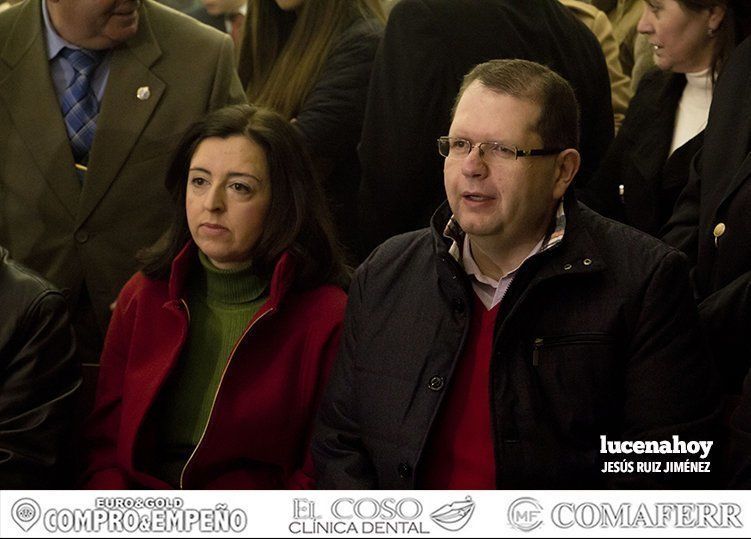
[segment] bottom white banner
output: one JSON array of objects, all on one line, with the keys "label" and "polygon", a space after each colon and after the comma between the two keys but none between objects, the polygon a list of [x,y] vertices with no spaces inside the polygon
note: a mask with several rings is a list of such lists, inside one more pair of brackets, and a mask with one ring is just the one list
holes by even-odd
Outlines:
[{"label": "bottom white banner", "polygon": [[751,497],[745,491],[182,491],[0,491],[0,537],[196,537],[217,536],[256,537],[338,537],[342,536],[445,537],[640,537],[647,534],[657,537],[747,537],[751,535]]}]

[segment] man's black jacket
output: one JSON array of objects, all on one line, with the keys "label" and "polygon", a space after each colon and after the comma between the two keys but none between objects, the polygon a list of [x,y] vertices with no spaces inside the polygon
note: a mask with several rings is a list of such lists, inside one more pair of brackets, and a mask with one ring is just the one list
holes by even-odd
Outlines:
[{"label": "man's black jacket", "polygon": [[[618,460],[628,455],[600,455],[600,435],[612,440],[661,439],[711,439],[718,405],[715,374],[700,345],[697,316],[683,254],[638,231],[602,217],[570,199],[566,205],[567,224],[562,242],[523,263],[500,306],[496,322],[490,377],[492,427],[498,488],[596,488],[619,483],[637,486],[675,479],[668,475],[624,478],[600,472],[603,460]],[[433,217],[432,227],[393,238],[378,248],[358,270],[351,287],[341,348],[320,412],[313,447],[320,488],[420,488],[420,474],[441,471],[419,469],[426,442],[449,387],[468,332],[473,290],[462,267],[449,253],[449,240],[441,235],[450,215],[446,204]],[[702,474],[689,476],[695,486],[702,484]]]}]

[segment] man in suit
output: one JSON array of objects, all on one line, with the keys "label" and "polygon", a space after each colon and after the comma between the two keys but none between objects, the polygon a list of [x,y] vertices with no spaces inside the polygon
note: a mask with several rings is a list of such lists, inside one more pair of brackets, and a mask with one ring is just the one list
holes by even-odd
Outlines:
[{"label": "man in suit", "polygon": [[359,152],[363,169],[358,201],[364,253],[392,235],[426,226],[433,211],[443,199],[441,184],[441,161],[434,150],[434,141],[448,130],[451,107],[464,74],[475,65],[494,58],[517,58],[535,61],[551,67],[573,85],[582,108],[582,170],[576,183],[584,184],[613,138],[614,131],[608,72],[601,48],[593,34],[578,21],[570,11],[555,0],[401,0],[391,11],[383,40],[376,55],[369,91]]},{"label": "man in suit", "polygon": [[244,101],[244,94],[234,70],[231,39],[151,0],[29,0],[0,14],[0,239],[15,259],[39,272],[56,285],[67,290],[83,362],[97,362],[111,307],[123,283],[137,270],[136,253],[163,234],[170,206],[163,179],[174,148],[189,125],[210,110]]}]

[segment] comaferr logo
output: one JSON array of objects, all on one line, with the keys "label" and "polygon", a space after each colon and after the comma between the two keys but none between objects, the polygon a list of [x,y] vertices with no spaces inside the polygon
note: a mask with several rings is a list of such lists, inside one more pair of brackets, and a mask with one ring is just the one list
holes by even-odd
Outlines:
[{"label": "comaferr logo", "polygon": [[625,503],[617,504],[585,502],[581,503],[562,502],[555,505],[551,512],[551,520],[555,526],[565,529],[575,527],[587,529],[598,528],[706,528],[742,528],[740,505],[733,503],[671,503],[637,504]]},{"label": "comaferr logo", "polygon": [[475,509],[475,503],[471,497],[467,496],[464,501],[458,501],[444,505],[432,513],[430,516],[434,523],[449,531],[458,531],[465,527],[471,518]]}]

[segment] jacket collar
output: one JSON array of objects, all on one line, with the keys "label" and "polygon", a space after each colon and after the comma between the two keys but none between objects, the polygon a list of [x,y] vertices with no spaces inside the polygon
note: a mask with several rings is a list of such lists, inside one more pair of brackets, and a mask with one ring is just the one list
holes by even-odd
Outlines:
[{"label": "jacket collar", "polygon": [[[569,192],[564,198],[563,207],[566,218],[565,233],[557,244],[528,260],[546,257],[548,261],[541,268],[533,280],[538,281],[561,275],[586,274],[602,272],[607,266],[589,230],[589,222],[593,212],[584,206],[578,203],[573,192]],[[435,254],[438,259],[456,261],[450,252],[453,240],[443,235],[452,214],[448,203],[444,202],[434,214],[431,220],[431,229]],[[452,223],[452,234],[463,233],[457,223]]]},{"label": "jacket collar", "polygon": [[644,178],[654,178],[662,168],[669,156],[675,122],[678,106],[686,84],[686,77],[681,73],[660,73],[655,75],[654,88],[651,94],[651,99],[645,103],[641,116],[650,127],[633,133],[634,140],[633,153],[641,158],[634,160],[634,165]]},{"label": "jacket collar", "polygon": [[[168,296],[171,301],[179,301],[185,297],[185,288],[190,270],[198,255],[198,248],[191,239],[184,247],[174,260],[171,266],[168,288]],[[275,308],[279,305],[293,284],[294,276],[294,259],[287,253],[283,253],[279,259],[272,274],[269,290],[269,299],[266,303],[266,307]]]}]

